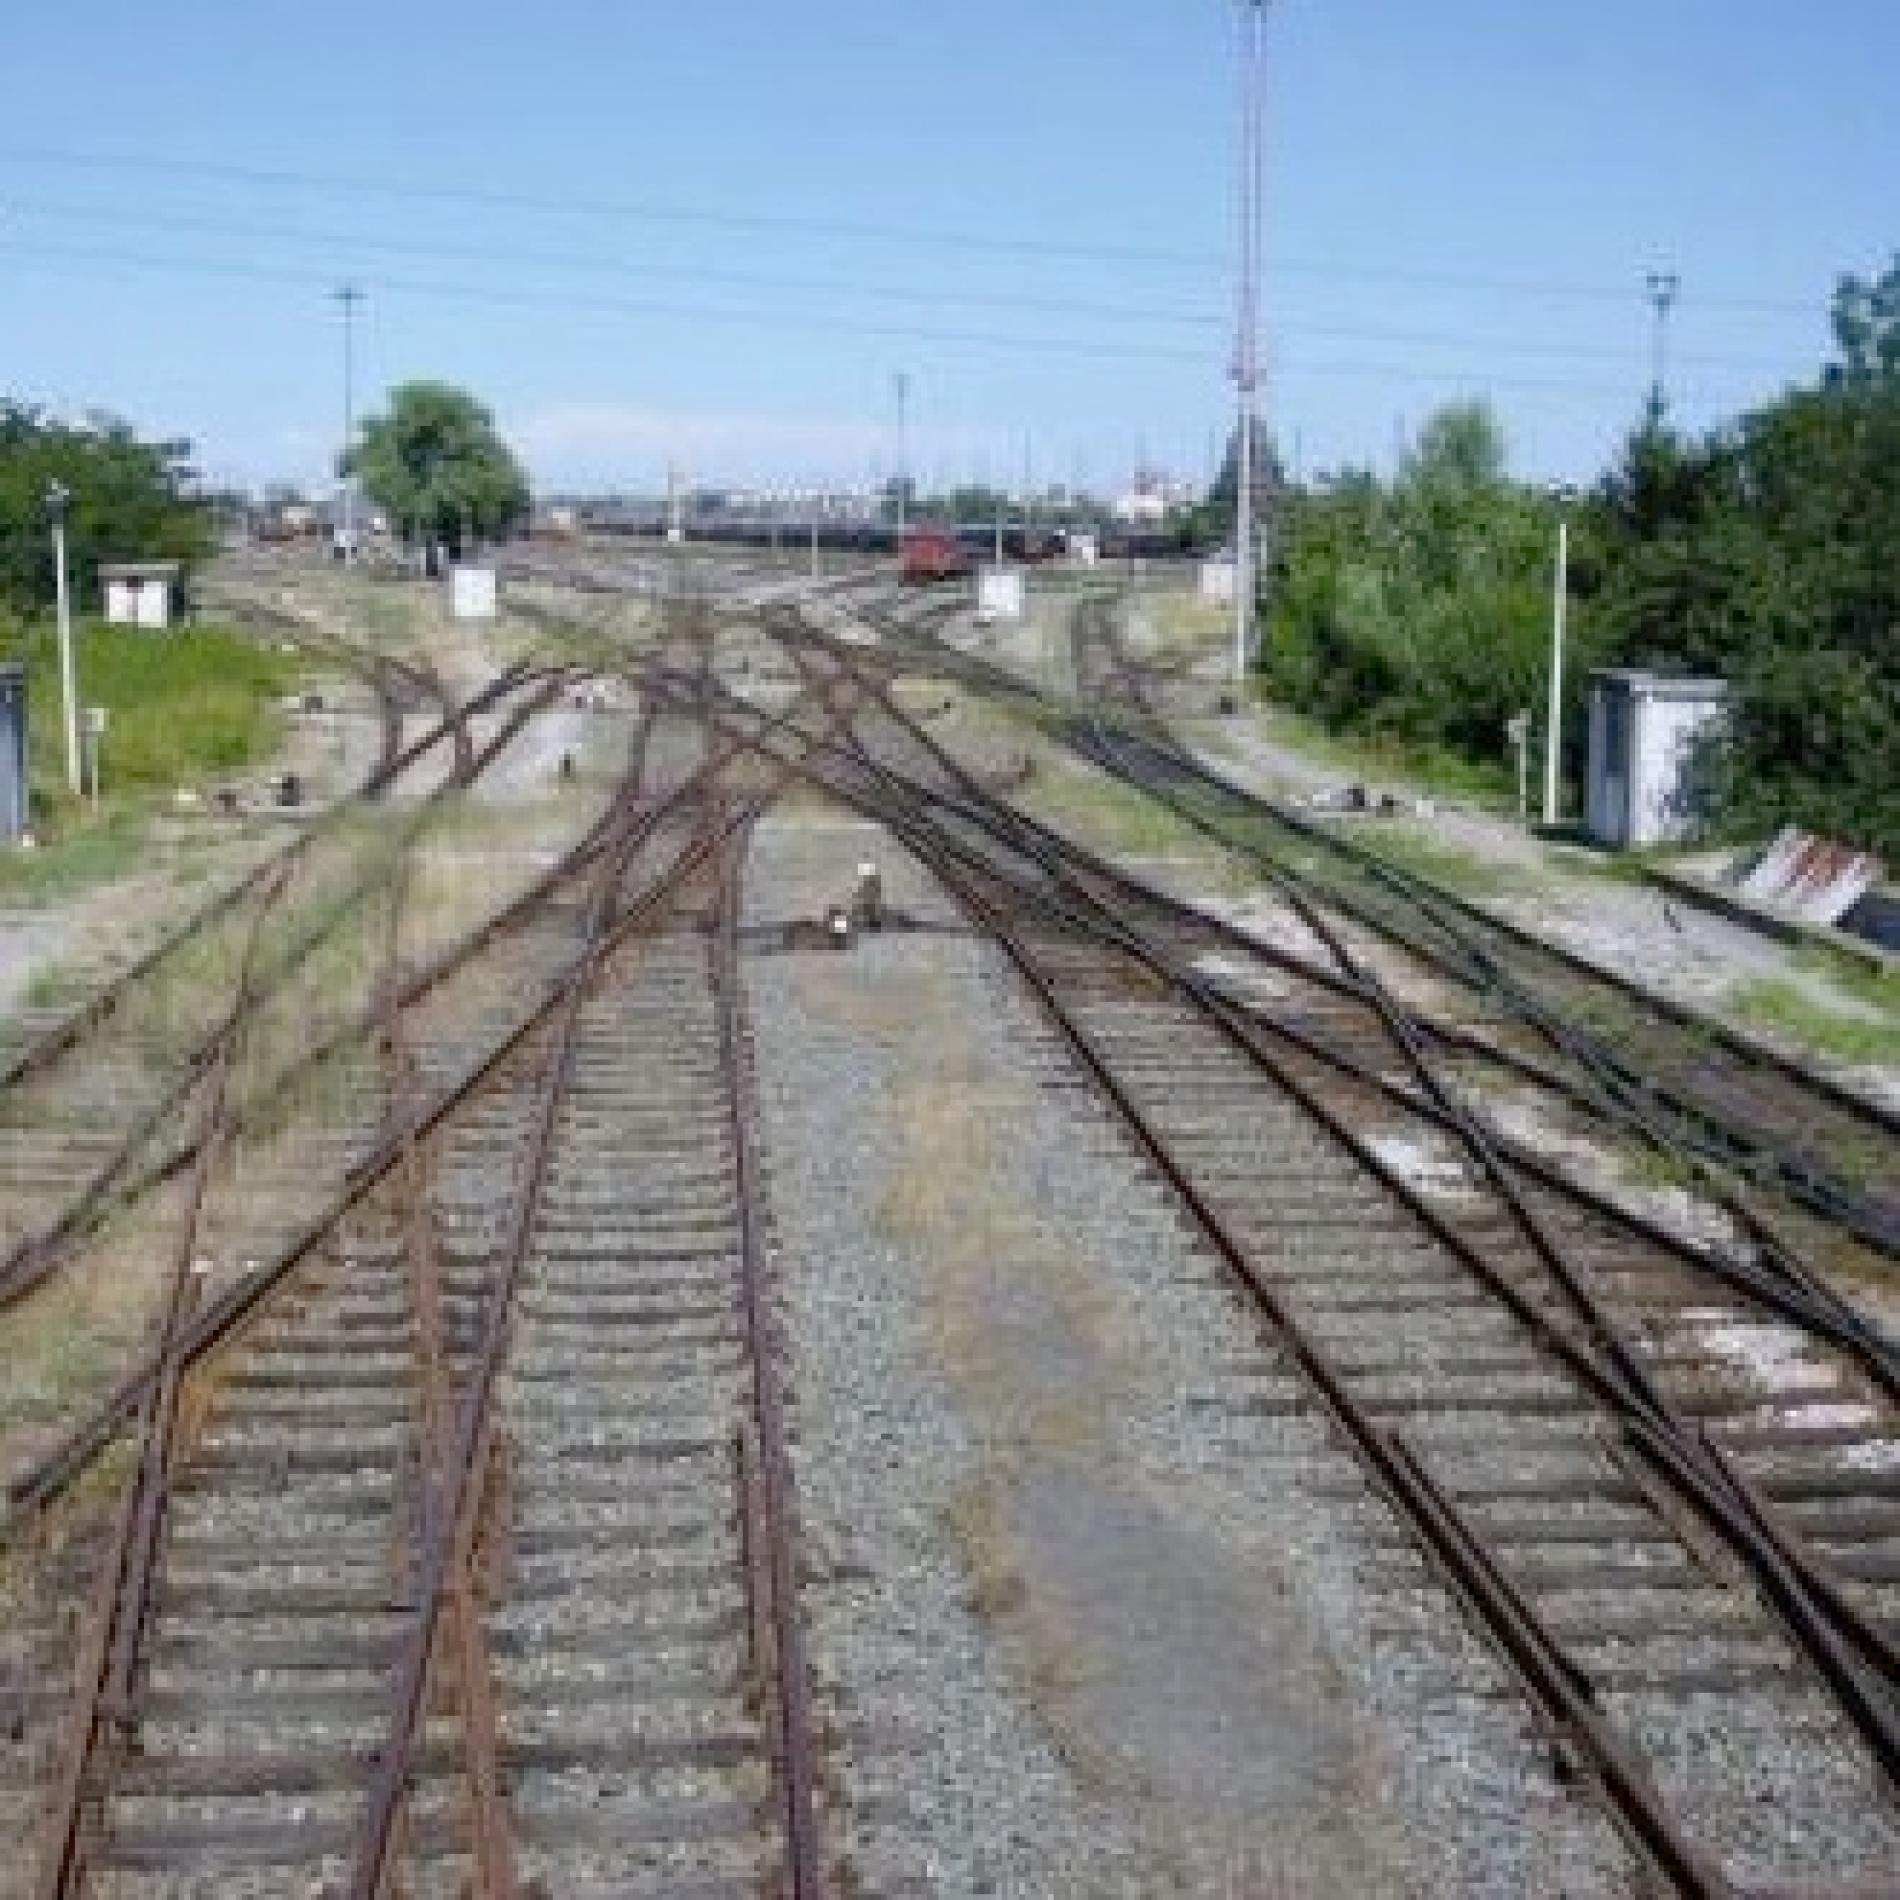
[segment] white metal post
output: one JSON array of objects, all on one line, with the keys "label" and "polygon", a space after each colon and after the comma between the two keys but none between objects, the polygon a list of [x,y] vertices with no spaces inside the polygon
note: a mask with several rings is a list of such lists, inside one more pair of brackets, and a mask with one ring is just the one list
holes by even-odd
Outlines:
[{"label": "white metal post", "polygon": [[[365,295],[358,287],[346,284],[333,293],[343,312],[343,452],[346,459],[353,445],[354,425],[354,312]],[[347,468],[342,471],[343,541],[345,562],[356,560],[356,517],[354,476]]]},{"label": "white metal post", "polygon": [[71,614],[65,515],[69,492],[58,481],[50,486],[46,497],[51,524],[55,569],[57,631],[68,786],[75,798],[83,794],[82,766],[79,740],[76,671]]},{"label": "white metal post", "polygon": [[1568,566],[1568,521],[1559,524],[1557,557],[1553,599],[1552,639],[1546,736],[1544,825],[1553,829],[1559,822],[1563,668],[1567,615]]}]

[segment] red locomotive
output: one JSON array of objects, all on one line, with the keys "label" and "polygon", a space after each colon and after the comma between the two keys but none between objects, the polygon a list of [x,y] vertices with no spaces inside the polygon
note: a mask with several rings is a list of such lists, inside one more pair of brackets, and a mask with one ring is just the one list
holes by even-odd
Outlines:
[{"label": "red locomotive", "polygon": [[973,558],[952,530],[941,526],[920,524],[906,529],[902,539],[901,556],[901,581],[906,584],[924,585],[967,576],[973,571]]}]

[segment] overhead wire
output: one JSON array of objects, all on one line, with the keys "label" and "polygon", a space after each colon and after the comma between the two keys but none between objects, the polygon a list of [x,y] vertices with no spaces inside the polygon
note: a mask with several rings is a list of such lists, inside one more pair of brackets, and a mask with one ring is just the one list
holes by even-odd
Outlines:
[{"label": "overhead wire", "polygon": [[[1172,344],[1152,344],[1073,334],[1036,334],[792,312],[780,308],[753,310],[697,302],[420,277],[356,274],[354,283],[381,296],[419,296],[469,304],[734,325],[1015,352],[1206,367],[1209,353]],[[15,241],[0,235],[0,256],[180,276],[210,276],[321,291],[335,287],[332,272],[215,258],[157,257],[129,249]],[[1626,397],[1631,384],[1508,371],[1313,359],[1284,351],[1278,354],[1281,373],[1308,376],[1375,376],[1381,380]],[[1428,344],[1417,334],[1340,332],[1334,340]],[[1493,348],[1466,338],[1435,338],[1443,348]]]},{"label": "overhead wire", "polygon": [[[59,169],[193,179],[279,191],[314,192],[560,217],[900,243],[1007,256],[1166,264],[1200,269],[1223,268],[1230,262],[1224,252],[1112,242],[1064,235],[979,232],[920,223],[846,219],[786,211],[738,211],[634,199],[546,195],[463,184],[255,165],[154,153],[84,151],[70,148],[0,143],[0,163]],[[1629,284],[1590,283],[1275,256],[1275,274],[1425,289],[1631,305],[1642,300],[1642,274],[1633,270]],[[1703,310],[1810,316],[1814,306],[1804,301],[1698,290],[1694,301]]]},{"label": "overhead wire", "polygon": [[[1205,364],[1206,349],[1110,336],[1004,330],[793,311],[781,306],[762,309],[563,287],[508,285],[383,273],[355,276],[380,294],[599,314],[738,324],[997,350],[1116,360]],[[1279,367],[1309,374],[1367,374],[1439,383],[1460,373],[1445,366],[1400,368],[1319,361],[1284,345],[1341,343],[1456,351],[1484,358],[1508,356],[1639,366],[1641,344],[1623,347],[1319,324],[1277,324]],[[334,287],[334,268],[167,254],[14,237],[0,221],[0,256],[325,289]],[[1626,395],[1626,385],[1486,369],[1471,374],[1501,387],[1566,388],[1582,393]],[[464,247],[374,242],[369,247],[402,255],[441,256],[509,264],[513,259]],[[1785,367],[1767,359],[1685,356],[1678,361],[1695,368],[1770,375]],[[790,287],[778,280],[735,273],[655,272],[648,275],[779,291]],[[825,294],[896,296],[898,291],[812,283]],[[1041,306],[1000,296],[974,300],[986,308],[1036,310]],[[271,236],[266,227],[220,227],[221,235]],[[917,291],[913,300],[939,307],[961,299]],[[1108,311],[1065,305],[1064,314],[1109,315]]]}]

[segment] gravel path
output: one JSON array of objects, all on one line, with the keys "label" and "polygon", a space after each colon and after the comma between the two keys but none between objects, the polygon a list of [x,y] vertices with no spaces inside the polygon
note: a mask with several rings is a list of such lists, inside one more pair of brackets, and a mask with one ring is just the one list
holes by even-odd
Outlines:
[{"label": "gravel path", "polygon": [[[1093,1098],[1084,1093],[994,952],[965,935],[881,834],[855,824],[787,821],[763,826],[754,847],[745,978],[756,1043],[765,1153],[794,1382],[813,1665],[835,1732],[833,1814],[866,1892],[912,1883],[943,1894],[1595,1894],[1627,1891],[1624,1853],[1595,1811],[1559,1790],[1497,1671],[1435,1589],[1380,1590],[1376,1622],[1360,1568],[1390,1563],[1389,1520],[1313,1409],[1249,1403],[1261,1378],[1285,1379],[1275,1355]],[[863,938],[848,952],[786,948],[780,928],[846,896],[856,862],[877,859],[890,901],[936,928]]]}]

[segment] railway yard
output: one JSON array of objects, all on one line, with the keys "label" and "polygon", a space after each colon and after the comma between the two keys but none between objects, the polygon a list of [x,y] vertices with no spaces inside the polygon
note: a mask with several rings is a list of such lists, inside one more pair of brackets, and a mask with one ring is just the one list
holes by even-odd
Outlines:
[{"label": "railway yard", "polygon": [[1364,831],[1225,769],[1203,743],[1206,683],[1135,636],[1152,597],[1108,573],[1036,581],[1039,657],[870,560],[809,580],[789,561],[586,540],[512,547],[498,623],[452,623],[433,588],[278,550],[225,557],[205,583],[225,619],[299,654],[312,682],[287,743],[311,790],[300,812],[226,819],[207,886],[173,893],[144,936],[94,929],[79,978],[50,997],[22,980],[0,1024],[0,1829],[0,1895],[656,1895],[1463,1894],[1863,1896],[1900,1892],[1900,1129],[1892,1078],[1821,1066],[1378,852]]}]

